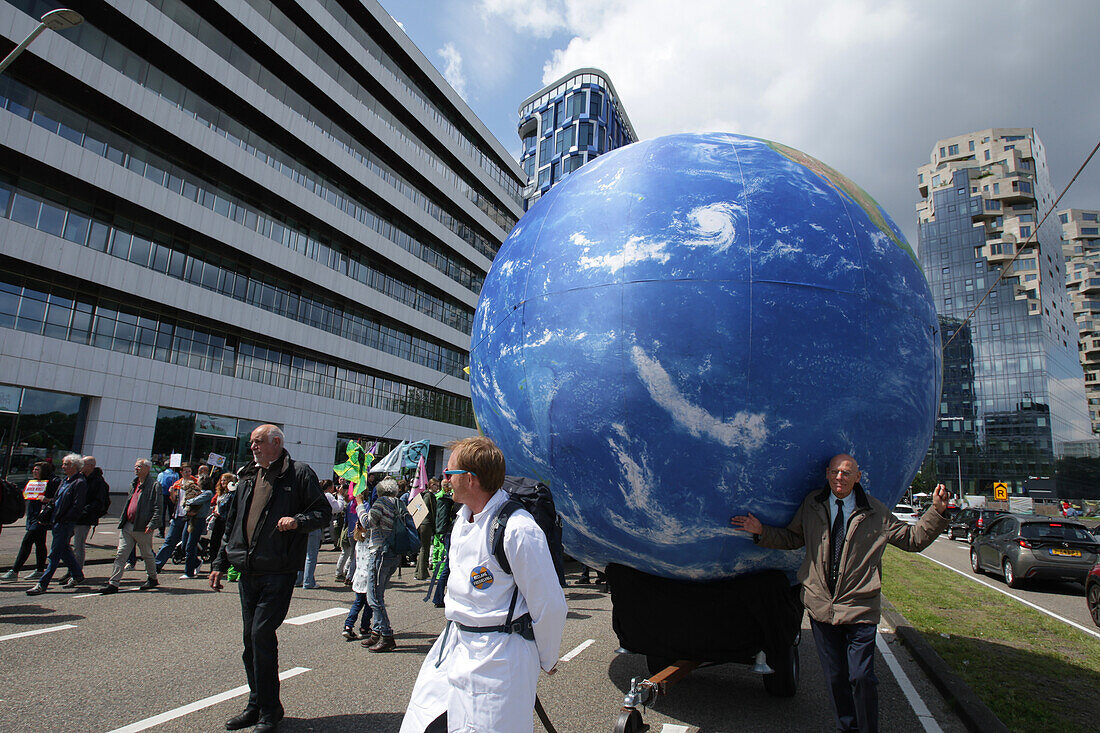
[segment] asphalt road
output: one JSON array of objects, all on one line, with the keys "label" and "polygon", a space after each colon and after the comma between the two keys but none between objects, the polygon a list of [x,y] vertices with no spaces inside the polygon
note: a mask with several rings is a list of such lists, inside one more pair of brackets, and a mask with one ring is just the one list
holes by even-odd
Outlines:
[{"label": "asphalt road", "polygon": [[964,539],[950,540],[945,533],[921,554],[923,554],[962,572],[972,580],[984,582],[1019,599],[1027,601],[1082,626],[1100,636],[1100,631],[1093,622],[1086,606],[1083,583],[1052,581],[1029,581],[1020,589],[1009,588],[1000,576],[988,574],[978,575],[971,570],[969,552],[970,546]]},{"label": "asphalt road", "polygon": [[[244,706],[243,694],[211,704],[203,701],[246,684],[241,664],[239,599],[234,585],[217,595],[202,581],[178,579],[182,567],[168,565],[160,589],[149,592],[129,590],[108,597],[90,594],[107,575],[108,565],[95,563],[86,569],[92,586],[68,592],[54,585],[45,596],[26,597],[30,581],[0,583],[0,731],[217,731]],[[341,638],[342,614],[280,628],[280,669],[296,673],[282,684],[282,698],[288,714],[283,731],[397,731],[419,665],[443,624],[443,611],[422,600],[427,583],[413,580],[411,568],[405,568],[386,595],[399,649],[391,654],[374,654]],[[811,634],[806,630],[801,642],[802,676],[797,695],[788,699],[771,699],[748,668],[724,665],[697,671],[644,713],[654,733],[698,729],[706,731],[831,731],[832,720]],[[617,642],[611,628],[611,598],[594,586],[570,586],[567,591],[570,610],[562,646],[562,656],[585,645],[551,677],[542,676],[539,694],[560,733],[612,730],[631,677],[647,675],[643,657],[616,653]],[[288,618],[347,608],[352,596],[332,581],[336,554],[323,548],[317,576],[322,588],[296,591]],[[876,669],[881,682],[882,729],[896,731],[922,730],[922,723],[880,652]],[[887,644],[942,730],[953,732],[964,729],[899,644]],[[0,538],[0,568],[8,567],[21,531],[8,527]],[[135,724],[188,705],[196,709],[145,727]],[[89,557],[107,558],[108,535],[102,535]],[[140,570],[128,572],[123,588],[134,588],[144,579]],[[661,619],[653,619],[653,633],[661,633]],[[46,633],[14,637],[8,635],[37,631]],[[889,629],[883,629],[882,639],[893,640]]]}]

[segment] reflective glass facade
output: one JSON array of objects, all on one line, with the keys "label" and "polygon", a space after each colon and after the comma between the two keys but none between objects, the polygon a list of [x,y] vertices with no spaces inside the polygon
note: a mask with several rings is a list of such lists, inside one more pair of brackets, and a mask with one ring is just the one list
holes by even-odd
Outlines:
[{"label": "reflective glass facade", "polygon": [[1057,224],[1052,218],[1037,232],[1038,214],[1054,200],[1042,145],[1031,129],[1025,130],[987,130],[939,142],[929,163],[917,172],[920,192],[918,242],[919,257],[940,313],[944,348],[944,376],[939,419],[929,457],[937,479],[958,494],[960,468],[963,494],[991,494],[993,481],[1008,483],[1011,492],[1021,493],[1028,477],[1053,477],[1068,444],[1090,437],[1083,376],[1078,358],[1077,332],[1065,286],[1065,272]]},{"label": "reflective glass facade", "polygon": [[[500,244],[523,212],[522,169],[375,0],[221,0],[212,4],[177,0],[73,0],[86,22],[63,32],[46,31],[0,78],[0,386],[72,394],[83,400],[78,432],[114,485],[125,486],[135,457],[150,456],[163,415],[231,416],[242,427],[270,420],[284,426],[294,453],[325,475],[340,435],[427,439],[437,445],[475,430],[466,374],[471,323],[480,287]],[[58,3],[42,0],[0,1],[0,27],[14,46]],[[228,447],[229,437],[195,431],[187,449],[194,454]]]},{"label": "reflective glass facade", "polygon": [[586,68],[574,71],[531,96],[521,105],[518,132],[523,144],[520,162],[527,179],[524,195],[526,208],[565,176],[601,154],[639,140],[616,92],[604,71]]}]

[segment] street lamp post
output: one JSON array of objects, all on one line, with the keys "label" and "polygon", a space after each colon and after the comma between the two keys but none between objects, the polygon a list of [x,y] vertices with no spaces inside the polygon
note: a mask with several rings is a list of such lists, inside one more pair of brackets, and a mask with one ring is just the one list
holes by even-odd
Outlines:
[{"label": "street lamp post", "polygon": [[961,456],[957,450],[953,450],[957,460],[958,478],[959,496],[959,500],[962,501],[964,495],[961,474]]},{"label": "street lamp post", "polygon": [[0,75],[4,72],[17,57],[47,28],[58,31],[77,26],[84,21],[82,16],[74,10],[59,8],[43,14],[39,25],[0,62]]}]

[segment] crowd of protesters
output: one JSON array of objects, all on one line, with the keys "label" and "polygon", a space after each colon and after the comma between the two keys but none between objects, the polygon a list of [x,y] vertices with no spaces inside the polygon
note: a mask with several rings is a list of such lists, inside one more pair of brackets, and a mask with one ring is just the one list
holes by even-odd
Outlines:
[{"label": "crowd of protesters", "polygon": [[[261,733],[275,731],[283,716],[277,681],[277,627],[285,615],[294,588],[316,589],[318,557],[327,525],[338,558],[334,580],[354,596],[341,633],[374,653],[394,652],[398,645],[385,602],[386,587],[399,567],[409,566],[417,580],[430,581],[426,598],[442,609],[455,601],[462,635],[491,632],[507,635],[526,622],[523,632],[497,650],[525,668],[510,706],[499,706],[511,716],[520,709],[530,710],[538,668],[552,673],[566,608],[544,538],[529,515],[509,523],[504,539],[510,548],[522,533],[536,535],[544,553],[532,567],[531,538],[523,540],[524,554],[512,559],[516,582],[499,579],[501,599],[484,595],[485,582],[470,587],[471,569],[461,565],[457,585],[465,591],[448,588],[452,528],[463,515],[463,533],[484,532],[487,521],[472,514],[491,501],[504,474],[503,456],[484,437],[453,454],[444,480],[434,478],[414,488],[405,478],[372,474],[359,486],[344,479],[319,481],[308,465],[291,459],[278,426],[264,424],[253,433],[250,445],[254,458],[238,475],[206,465],[156,468],[148,458],[137,458],[129,491],[119,510],[117,552],[101,595],[117,593],[127,570],[133,570],[140,554],[146,577],[139,590],[155,589],[168,561],[185,563],[181,579],[198,579],[204,562],[210,562],[208,578],[213,590],[222,590],[222,579],[239,583],[245,632],[244,662],[251,692],[245,711],[226,722],[227,731],[250,727]],[[14,565],[0,580],[16,581],[34,550],[36,569],[22,580],[36,581],[26,595],[46,594],[60,565],[66,566],[62,587],[85,586],[86,545],[110,507],[110,489],[93,456],[65,455],[58,473],[50,460],[36,463],[24,489],[25,531]],[[447,715],[469,714],[464,700],[445,701],[424,685],[447,684],[433,661],[437,679],[430,683],[422,670],[402,730],[436,730],[446,726]],[[521,580],[529,594],[544,584],[552,593],[533,596],[530,607],[522,596],[495,609]],[[542,633],[546,653],[531,657],[525,646]],[[464,540],[471,558],[481,552],[481,538]],[[445,632],[435,647],[463,645],[465,636],[449,640]],[[452,493],[452,482],[460,484],[470,511]],[[393,542],[399,532],[414,537],[406,546]],[[418,520],[415,527],[407,509],[415,498]],[[394,547],[416,548],[404,555]],[[163,540],[154,553],[154,535]],[[507,613],[503,626],[494,616]],[[548,602],[555,613],[541,612]]]},{"label": "crowd of protesters", "polygon": [[[379,653],[397,648],[384,604],[385,589],[398,566],[413,565],[417,580],[432,580],[432,602],[441,609],[447,581],[446,555],[451,527],[458,507],[451,498],[449,483],[433,477],[420,494],[428,510],[418,528],[421,545],[418,554],[396,558],[385,553],[385,540],[393,531],[397,501],[409,502],[410,487],[407,479],[373,474],[362,488],[344,479],[322,481],[319,485],[332,511],[329,531],[334,551],[339,552],[334,581],[353,593],[352,607],[344,625],[343,636]],[[147,577],[139,589],[155,589],[167,563],[183,559],[184,571],[179,579],[199,579],[203,562],[213,564],[221,549],[229,506],[237,487],[237,475],[206,464],[159,467],[143,457],[134,463],[134,478],[119,515],[117,554],[107,581],[99,593],[116,593],[127,570],[134,570],[140,556]],[[25,503],[25,531],[14,565],[0,576],[1,581],[36,580],[28,595],[45,593],[61,564],[68,570],[59,583],[67,589],[84,583],[86,545],[110,506],[110,489],[93,456],[65,455],[60,473],[48,459],[35,464],[23,492]],[[297,574],[295,585],[304,589],[318,588],[317,565],[325,530],[319,527],[308,534],[305,563]],[[22,575],[33,550],[35,557],[34,571]],[[236,568],[230,567],[226,578],[234,583],[240,577]],[[163,541],[154,549],[154,537]]]}]

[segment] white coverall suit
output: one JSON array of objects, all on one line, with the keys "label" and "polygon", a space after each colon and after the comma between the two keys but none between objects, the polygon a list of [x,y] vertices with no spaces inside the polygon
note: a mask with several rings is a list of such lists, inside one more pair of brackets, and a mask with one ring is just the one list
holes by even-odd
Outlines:
[{"label": "white coverall suit", "polygon": [[[471,518],[469,507],[462,506],[453,526],[449,555],[450,575],[446,593],[446,617],[451,622],[432,647],[421,668],[401,727],[401,733],[422,733],[430,723],[446,711],[449,732],[516,733],[533,731],[533,712],[539,669],[550,671],[557,662],[567,609],[545,536],[528,511],[518,509],[509,517],[504,534],[504,549],[513,573],[507,574],[492,555],[488,537],[492,522],[508,497],[502,489],[497,491],[479,514]],[[504,625],[514,587],[520,589],[512,620],[531,614],[535,642],[514,633],[465,631],[456,624],[480,627]]]}]

